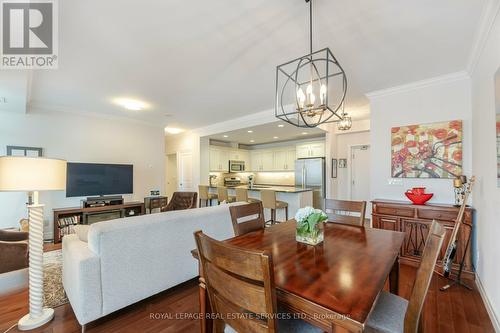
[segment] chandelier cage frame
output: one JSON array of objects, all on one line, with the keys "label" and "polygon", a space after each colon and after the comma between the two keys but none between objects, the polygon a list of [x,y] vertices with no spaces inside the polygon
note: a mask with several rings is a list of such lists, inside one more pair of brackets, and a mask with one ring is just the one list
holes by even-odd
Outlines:
[{"label": "chandelier cage frame", "polygon": [[[312,52],[312,0],[306,0],[310,6],[310,46],[310,53],[287,62],[276,67],[276,90],[275,117],[297,127],[308,128],[316,127],[321,124],[339,122],[346,116],[343,105],[344,106],[347,90],[347,78],[344,70],[331,51],[328,47]],[[304,107],[304,100],[299,101],[298,93],[301,88],[306,86],[312,90],[314,85],[320,88],[320,95],[319,96],[321,100],[319,104],[313,101]],[[342,93],[338,93],[332,105],[330,105],[330,84],[334,85],[333,79],[336,79],[336,83],[341,85]],[[300,77],[309,67],[309,78],[304,80]],[[293,91],[294,98],[286,98],[285,94]]]}]

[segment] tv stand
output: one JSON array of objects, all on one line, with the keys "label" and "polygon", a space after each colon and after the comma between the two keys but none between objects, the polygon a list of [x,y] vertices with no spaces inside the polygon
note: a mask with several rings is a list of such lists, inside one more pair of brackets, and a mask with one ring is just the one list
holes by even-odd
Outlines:
[{"label": "tv stand", "polygon": [[141,215],[145,214],[145,207],[143,202],[133,202],[123,203],[121,204],[108,205],[93,207],[79,207],[67,208],[53,209],[54,219],[54,243],[59,243],[64,235],[73,233],[73,226],[79,224],[89,224],[119,218]]},{"label": "tv stand", "polygon": [[82,200],[82,208],[101,207],[106,206],[123,205],[124,201],[123,197],[121,196],[100,196],[96,197],[89,197],[85,200]]}]

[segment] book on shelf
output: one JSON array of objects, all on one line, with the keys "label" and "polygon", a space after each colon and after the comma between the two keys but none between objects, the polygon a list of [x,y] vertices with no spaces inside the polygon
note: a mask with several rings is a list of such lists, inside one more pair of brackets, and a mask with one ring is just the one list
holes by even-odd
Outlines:
[{"label": "book on shelf", "polygon": [[80,223],[80,216],[78,215],[72,215],[74,216],[63,217],[59,218],[57,222],[58,223],[58,227],[60,230],[60,235],[62,238],[62,236],[71,234],[75,233],[74,226]]}]

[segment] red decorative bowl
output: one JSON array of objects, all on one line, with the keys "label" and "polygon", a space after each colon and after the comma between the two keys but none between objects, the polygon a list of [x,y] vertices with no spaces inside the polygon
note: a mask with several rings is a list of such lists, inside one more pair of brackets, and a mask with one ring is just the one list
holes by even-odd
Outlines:
[{"label": "red decorative bowl", "polygon": [[405,194],[409,200],[413,202],[413,204],[418,205],[423,205],[433,197],[433,193],[414,194],[410,192],[405,192]]}]

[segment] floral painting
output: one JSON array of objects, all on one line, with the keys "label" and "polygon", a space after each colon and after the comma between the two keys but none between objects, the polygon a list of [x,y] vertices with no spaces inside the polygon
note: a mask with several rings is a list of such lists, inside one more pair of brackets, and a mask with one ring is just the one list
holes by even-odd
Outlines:
[{"label": "floral painting", "polygon": [[392,162],[392,177],[397,178],[454,178],[462,173],[462,120],[454,120],[454,121],[396,127],[392,128],[391,132]]}]

